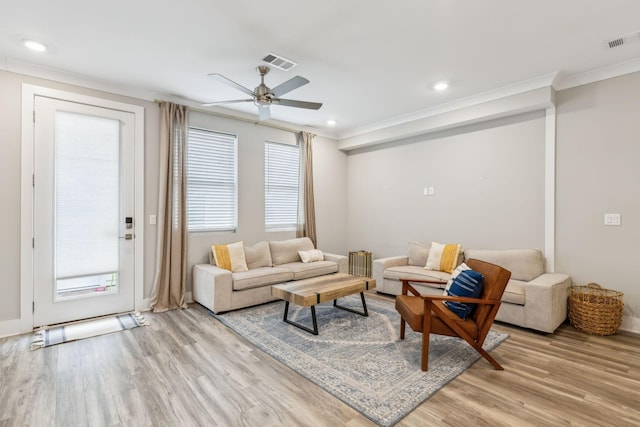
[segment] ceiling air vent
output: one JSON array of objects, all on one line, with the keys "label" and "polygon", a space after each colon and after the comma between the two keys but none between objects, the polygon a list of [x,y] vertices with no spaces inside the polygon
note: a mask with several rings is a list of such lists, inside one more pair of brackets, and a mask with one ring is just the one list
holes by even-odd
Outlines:
[{"label": "ceiling air vent", "polygon": [[624,36],[611,40],[605,42],[604,44],[606,49],[611,49],[633,42],[640,40],[640,32],[634,32]]},{"label": "ceiling air vent", "polygon": [[262,59],[271,65],[276,68],[286,71],[288,71],[293,68],[297,65],[296,63],[283,57],[270,53]]}]

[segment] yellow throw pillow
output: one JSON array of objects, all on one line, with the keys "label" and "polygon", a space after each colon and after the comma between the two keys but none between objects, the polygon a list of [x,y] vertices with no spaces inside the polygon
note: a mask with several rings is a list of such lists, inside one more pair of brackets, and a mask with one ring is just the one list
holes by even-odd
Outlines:
[{"label": "yellow throw pillow", "polygon": [[248,271],[244,251],[244,246],[242,241],[225,245],[212,245],[212,250],[216,265],[221,268],[234,272]]},{"label": "yellow throw pillow", "polygon": [[442,271],[445,272],[450,273],[457,267],[461,251],[461,244],[443,244],[435,242],[432,242],[425,269],[430,270]]}]

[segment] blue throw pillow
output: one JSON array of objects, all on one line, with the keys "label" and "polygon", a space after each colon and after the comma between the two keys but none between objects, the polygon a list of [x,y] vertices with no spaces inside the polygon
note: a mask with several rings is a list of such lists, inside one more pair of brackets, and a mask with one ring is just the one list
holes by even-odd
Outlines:
[{"label": "blue throw pillow", "polygon": [[[464,270],[458,274],[451,284],[447,291],[447,295],[453,296],[477,298],[481,296],[484,281],[484,277],[481,273],[471,270]],[[475,308],[476,304],[446,301],[444,304],[457,315],[463,319],[465,319],[470,316]]]}]

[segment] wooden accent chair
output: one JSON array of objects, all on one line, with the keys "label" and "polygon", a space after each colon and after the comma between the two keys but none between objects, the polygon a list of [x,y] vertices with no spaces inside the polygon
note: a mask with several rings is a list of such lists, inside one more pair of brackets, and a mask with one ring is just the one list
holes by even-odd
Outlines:
[{"label": "wooden accent chair", "polygon": [[[512,272],[499,266],[479,260],[470,259],[465,262],[471,269],[480,273],[485,277],[481,298],[476,298],[445,296],[421,295],[408,282],[435,283],[424,280],[402,279],[402,295],[397,295],[395,306],[401,316],[400,333],[400,338],[404,339],[406,322],[414,331],[423,333],[422,346],[421,370],[428,371],[429,337],[430,333],[463,338],[467,342],[498,370],[504,369],[481,347],[492,325],[501,303],[501,299]],[[473,314],[464,320],[447,308],[443,301],[453,301],[477,304]]]}]

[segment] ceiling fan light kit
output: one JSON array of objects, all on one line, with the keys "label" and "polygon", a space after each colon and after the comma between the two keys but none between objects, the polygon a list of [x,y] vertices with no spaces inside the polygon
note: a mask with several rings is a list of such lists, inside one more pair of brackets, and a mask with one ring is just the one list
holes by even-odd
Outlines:
[{"label": "ceiling fan light kit", "polygon": [[267,66],[258,66],[257,69],[261,79],[260,83],[253,91],[235,82],[220,74],[214,73],[208,75],[250,96],[252,99],[243,99],[213,102],[202,104],[204,106],[211,106],[225,104],[247,102],[252,102],[258,107],[260,120],[266,120],[271,117],[270,108],[272,104],[291,107],[317,110],[322,107],[322,103],[285,99],[279,97],[309,83],[309,80],[300,76],[296,76],[271,89],[264,82],[264,77],[271,69]]}]

